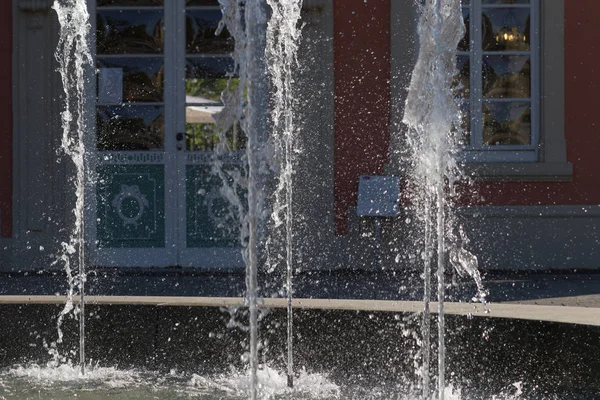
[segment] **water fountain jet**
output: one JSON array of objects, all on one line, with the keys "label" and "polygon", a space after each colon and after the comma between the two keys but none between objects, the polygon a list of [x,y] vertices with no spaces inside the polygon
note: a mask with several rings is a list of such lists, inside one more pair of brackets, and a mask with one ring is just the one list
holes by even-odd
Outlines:
[{"label": "water fountain jet", "polygon": [[[62,339],[61,325],[63,317],[73,309],[72,303],[75,282],[76,282],[80,298],[75,311],[79,319],[79,358],[81,374],[85,374],[85,306],[86,256],[85,252],[86,244],[84,239],[85,231],[85,188],[88,172],[86,167],[88,154],[85,147],[85,136],[88,132],[86,117],[86,102],[88,98],[86,87],[86,76],[93,63],[89,47],[89,34],[90,26],[86,0],[55,0],[53,7],[58,17],[60,28],[60,37],[55,55],[58,62],[63,84],[65,109],[62,113],[62,149],[73,161],[76,170],[74,181],[76,201],[74,209],[75,225],[69,243],[63,243],[64,252],[61,258],[65,265],[69,283],[68,300],[58,320],[59,343]],[[71,264],[77,265],[78,274],[74,278],[72,274]]]}]

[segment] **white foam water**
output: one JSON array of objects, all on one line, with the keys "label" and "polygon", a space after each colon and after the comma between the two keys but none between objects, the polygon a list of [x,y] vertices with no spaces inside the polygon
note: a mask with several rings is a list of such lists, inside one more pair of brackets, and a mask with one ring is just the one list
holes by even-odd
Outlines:
[{"label": "white foam water", "polygon": [[[248,398],[250,370],[241,371],[233,369],[226,373],[211,375],[190,374],[174,371],[164,374],[134,369],[124,370],[88,365],[85,376],[82,376],[78,367],[63,365],[55,368],[32,366],[19,366],[0,372],[0,399],[36,399],[59,400],[67,399],[96,400],[109,398],[126,400],[171,399],[240,400]],[[297,372],[294,389],[287,386],[287,375],[274,368],[263,366],[257,371],[258,385],[257,398],[264,400],[390,400],[424,400],[421,396],[399,386],[388,387],[384,386],[362,387],[352,383],[350,376],[347,382],[340,383],[332,381],[327,375],[319,373],[310,373],[304,370]],[[515,382],[497,395],[486,397],[492,400],[523,400],[522,382]],[[443,392],[446,400],[471,400],[475,398],[463,395],[460,387],[450,385],[445,387]],[[435,400],[435,396],[426,399]]]},{"label": "white foam water", "polygon": [[476,282],[478,289],[478,298],[484,299],[485,295],[475,256],[466,250],[467,239],[464,230],[460,229],[459,238],[454,234],[455,228],[452,199],[455,183],[464,177],[455,156],[460,148],[460,142],[464,133],[461,128],[462,116],[453,91],[453,80],[457,73],[456,64],[457,47],[465,32],[460,0],[427,0],[422,7],[418,29],[420,44],[419,56],[413,71],[407,99],[403,121],[408,127],[407,141],[409,152],[410,175],[408,179],[409,190],[416,214],[423,227],[424,295],[424,307],[422,327],[423,345],[422,380],[423,398],[429,398],[430,387],[430,331],[431,269],[437,254],[438,341],[438,398],[442,400],[447,397],[445,391],[445,329],[444,304],[446,287],[445,280],[445,266],[449,255],[451,265],[461,274],[470,275]]},{"label": "white foam water", "polygon": [[28,366],[16,366],[11,368],[6,372],[6,376],[17,378],[24,378],[30,382],[51,386],[57,383],[77,382],[78,384],[87,382],[90,383],[101,383],[111,387],[128,387],[138,382],[142,382],[144,377],[144,373],[138,370],[127,370],[123,371],[113,367],[100,367],[92,365],[87,366],[86,374],[82,375],[79,366],[75,366],[66,364],[62,364],[56,367],[41,366],[35,364]]},{"label": "white foam water", "polygon": [[[290,388],[287,384],[287,375],[276,369],[263,365],[258,371],[258,398],[263,399],[291,398],[296,399],[336,399],[341,398],[341,390],[339,386],[329,380],[326,376],[316,373],[309,373],[303,370],[297,375],[294,388]],[[249,390],[248,372],[243,372],[232,370],[231,373],[208,377],[193,375],[188,383],[189,386],[202,389],[211,388],[226,393],[231,396],[244,396]]]}]

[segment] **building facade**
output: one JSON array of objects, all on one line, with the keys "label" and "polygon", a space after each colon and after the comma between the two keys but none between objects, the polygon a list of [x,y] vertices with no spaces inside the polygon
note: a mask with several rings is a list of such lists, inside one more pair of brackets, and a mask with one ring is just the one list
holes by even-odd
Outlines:
[{"label": "building facade", "polygon": [[[600,253],[597,236],[600,218],[600,190],[595,153],[598,143],[594,94],[597,85],[595,39],[600,36],[600,3],[590,0],[462,0],[467,35],[459,45],[457,87],[468,133],[460,157],[475,184],[461,187],[458,212],[470,232],[472,249],[485,269],[592,269],[600,267]],[[86,215],[86,238],[91,266],[237,268],[243,265],[238,244],[239,229],[219,194],[220,181],[211,173],[210,156],[215,145],[214,116],[222,109],[221,94],[229,81],[233,41],[226,31],[215,37],[221,15],[217,0],[89,0],[95,77],[91,75],[89,151],[94,160],[95,174]],[[401,121],[410,77],[418,52],[418,4],[412,0],[305,0],[303,7],[303,32],[297,73],[300,131],[295,180],[296,244],[298,260],[303,269],[373,268],[377,256],[373,220],[355,215],[360,175],[397,175],[406,180],[402,157],[404,127]],[[0,77],[0,194],[0,270],[50,270],[73,226],[73,166],[60,151],[62,86],[54,55],[60,28],[50,0],[12,0],[12,11],[2,15],[0,46],[6,72]],[[399,217],[383,221],[383,268],[410,268],[420,251],[413,243],[410,204],[402,204]],[[235,125],[227,135],[228,149],[226,168],[240,168],[245,147],[244,133]]]}]

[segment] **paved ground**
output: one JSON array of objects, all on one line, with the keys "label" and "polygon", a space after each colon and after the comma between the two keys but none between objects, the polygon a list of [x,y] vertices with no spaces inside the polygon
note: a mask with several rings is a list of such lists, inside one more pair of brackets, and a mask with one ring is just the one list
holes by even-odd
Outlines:
[{"label": "paved ground", "polygon": [[[111,270],[90,271],[86,285],[86,292],[91,295],[106,296],[187,296],[210,297],[242,297],[245,290],[245,277],[241,272],[217,273],[188,270]],[[600,308],[600,271],[596,272],[526,273],[487,272],[483,275],[489,301],[493,303],[512,303]],[[360,299],[418,301],[422,299],[423,285],[418,272],[410,271],[383,272],[363,271],[339,271],[335,272],[307,272],[298,274],[295,278],[294,289],[295,297],[304,298],[339,299]],[[46,295],[65,294],[68,289],[67,280],[62,272],[35,274],[16,273],[0,275],[0,295]],[[470,301],[476,293],[476,286],[466,278],[448,286],[447,300],[459,302]],[[263,297],[276,297],[282,286],[280,276],[269,275],[260,277]],[[452,282],[452,278],[448,276],[447,281]]]}]

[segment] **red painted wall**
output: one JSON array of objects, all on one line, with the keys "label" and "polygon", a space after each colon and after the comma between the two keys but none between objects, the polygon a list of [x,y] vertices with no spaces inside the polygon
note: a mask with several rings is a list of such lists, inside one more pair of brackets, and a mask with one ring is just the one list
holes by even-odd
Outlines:
[{"label": "red painted wall", "polygon": [[334,132],[335,137],[334,160],[334,205],[336,229],[337,234],[347,233],[348,207],[357,203],[358,177],[364,174],[383,174],[388,155],[389,144],[391,95],[390,90],[390,0],[334,0],[334,97]]},{"label": "red painted wall", "polygon": [[12,148],[13,144],[12,125],[12,13],[12,2],[6,2],[3,6],[3,11],[0,15],[0,60],[2,60],[2,69],[0,69],[0,212],[2,216],[0,230],[0,237],[10,237],[12,234],[12,206],[13,184],[13,171]]},{"label": "red painted wall", "polygon": [[522,183],[516,182],[494,183],[480,183],[472,193],[478,193],[468,201],[472,204],[505,205],[581,205],[600,204],[600,99],[598,95],[600,84],[600,0],[566,0],[565,8],[565,131],[568,161],[572,163],[574,168],[573,181],[564,183]]}]

